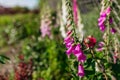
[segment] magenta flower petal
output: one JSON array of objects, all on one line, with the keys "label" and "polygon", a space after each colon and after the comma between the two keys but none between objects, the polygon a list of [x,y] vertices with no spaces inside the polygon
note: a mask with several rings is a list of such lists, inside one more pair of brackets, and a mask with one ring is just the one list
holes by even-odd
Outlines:
[{"label": "magenta flower petal", "polygon": [[71,41],[71,40],[70,36],[68,36],[64,39],[64,43],[67,43]]},{"label": "magenta flower petal", "polygon": [[110,24],[114,23],[113,22],[113,19],[111,17],[109,20]]},{"label": "magenta flower petal", "polygon": [[65,44],[66,46],[66,48],[70,48],[71,45],[72,47],[73,42],[70,42]]},{"label": "magenta flower petal", "polygon": [[105,31],[106,28],[105,25],[101,25],[100,28],[101,31]]},{"label": "magenta flower petal", "polygon": [[78,21],[78,9],[77,0],[73,0],[73,11],[74,21],[77,25]]},{"label": "magenta flower petal", "polygon": [[117,30],[113,28],[111,28],[111,33],[114,34],[118,31]]},{"label": "magenta flower petal", "polygon": [[73,51],[74,54],[76,54],[82,51],[81,50],[80,48],[81,48],[80,44],[77,44],[75,47],[75,49]]},{"label": "magenta flower petal", "polygon": [[106,19],[104,16],[103,18],[99,18],[98,21],[99,21],[98,25],[100,26],[103,25]]},{"label": "magenta flower petal", "polygon": [[105,49],[101,47],[96,49],[98,50],[96,51],[103,51]]},{"label": "magenta flower petal", "polygon": [[116,64],[117,58],[119,58],[115,55],[114,54],[113,59],[114,64]]},{"label": "magenta flower petal", "polygon": [[78,61],[83,62],[85,62],[86,58],[86,57],[83,52],[83,51],[80,52],[75,54],[75,53],[73,54],[77,57]]},{"label": "magenta flower petal", "polygon": [[111,8],[109,7],[105,10],[106,14],[110,14],[111,10]]},{"label": "magenta flower petal", "polygon": [[79,54],[78,61],[83,62],[85,62],[86,58],[87,57],[83,54],[81,54],[80,56]]},{"label": "magenta flower petal", "polygon": [[107,17],[107,14],[105,12],[101,12],[100,15],[100,17]]},{"label": "magenta flower petal", "polygon": [[78,76],[83,77],[85,76],[83,75],[85,75],[83,66],[80,64],[78,67]]},{"label": "magenta flower petal", "polygon": [[102,47],[106,44],[103,42],[99,42],[98,46],[99,44],[99,47]]},{"label": "magenta flower petal", "polygon": [[69,55],[70,55],[74,49],[74,46],[71,45],[66,52],[68,56]]}]

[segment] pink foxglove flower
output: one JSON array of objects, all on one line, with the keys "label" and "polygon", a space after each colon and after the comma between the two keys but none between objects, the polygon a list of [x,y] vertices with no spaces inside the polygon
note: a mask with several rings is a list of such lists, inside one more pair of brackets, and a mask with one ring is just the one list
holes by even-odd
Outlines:
[{"label": "pink foxglove flower", "polygon": [[86,58],[86,57],[81,49],[81,48],[80,44],[77,44],[74,49],[73,52],[73,54],[77,57],[78,61],[83,62],[85,62]]},{"label": "pink foxglove flower", "polygon": [[75,54],[74,52],[74,54],[77,58],[79,62],[83,62],[82,63],[86,61],[86,57],[82,51],[80,52]]},{"label": "pink foxglove flower", "polygon": [[104,42],[99,42],[98,46],[97,51],[102,51],[106,48],[104,48],[105,44]]},{"label": "pink foxglove flower", "polygon": [[83,77],[85,75],[83,66],[80,64],[78,67],[78,76]]},{"label": "pink foxglove flower", "polygon": [[113,22],[113,20],[110,16],[109,23],[112,24]]},{"label": "pink foxglove flower", "polygon": [[115,65],[118,57],[118,53],[116,52],[114,52],[113,57],[113,61]]},{"label": "pink foxglove flower", "polygon": [[105,11],[107,15],[109,15],[111,11],[111,8],[109,6]]},{"label": "pink foxglove flower", "polygon": [[[98,25],[101,31],[105,31],[105,29],[106,27],[104,22],[106,21],[107,15],[109,15],[111,11],[111,8],[109,7],[103,11],[101,11],[100,16],[100,18],[98,20]],[[110,19],[110,23],[112,23],[112,19]]]},{"label": "pink foxglove flower", "polygon": [[113,28],[111,28],[111,33],[114,34],[118,31],[117,30]]},{"label": "pink foxglove flower", "polygon": [[66,53],[68,56],[68,58],[74,49],[74,46],[73,45],[74,41],[73,38],[72,38],[69,36],[64,39],[64,44],[65,44],[67,49]]},{"label": "pink foxglove flower", "polygon": [[51,22],[50,21],[46,19],[47,20],[43,19],[41,22],[41,28],[40,26],[42,37],[43,37],[47,36],[51,38],[51,31],[50,24]]},{"label": "pink foxglove flower", "polygon": [[73,0],[73,9],[74,21],[77,25],[78,22],[78,9],[77,0]]}]

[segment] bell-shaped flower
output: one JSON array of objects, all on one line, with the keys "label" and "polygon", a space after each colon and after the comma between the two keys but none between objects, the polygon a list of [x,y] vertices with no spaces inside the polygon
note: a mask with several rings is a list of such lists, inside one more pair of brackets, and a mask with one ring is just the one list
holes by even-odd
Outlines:
[{"label": "bell-shaped flower", "polygon": [[81,63],[78,67],[78,76],[83,77],[84,77],[85,73],[84,74],[84,69],[82,64]]}]

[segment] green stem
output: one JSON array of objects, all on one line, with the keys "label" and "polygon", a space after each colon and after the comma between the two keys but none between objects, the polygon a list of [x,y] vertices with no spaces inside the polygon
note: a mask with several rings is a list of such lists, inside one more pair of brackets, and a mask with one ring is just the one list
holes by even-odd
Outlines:
[{"label": "green stem", "polygon": [[99,62],[98,61],[96,58],[96,56],[94,54],[94,50],[91,49],[90,52],[91,50],[91,54],[93,58],[95,61],[95,63],[96,61],[98,65],[102,70],[101,71],[103,74],[105,78],[105,80],[108,80],[108,78],[104,67],[103,64],[102,64]]}]

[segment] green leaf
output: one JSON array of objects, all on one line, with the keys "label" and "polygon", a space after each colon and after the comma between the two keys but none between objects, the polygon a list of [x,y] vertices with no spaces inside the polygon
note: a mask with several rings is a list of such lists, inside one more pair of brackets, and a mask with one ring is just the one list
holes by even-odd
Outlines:
[{"label": "green leaf", "polygon": [[6,60],[10,60],[11,59],[3,55],[0,55],[0,63],[5,64]]}]

